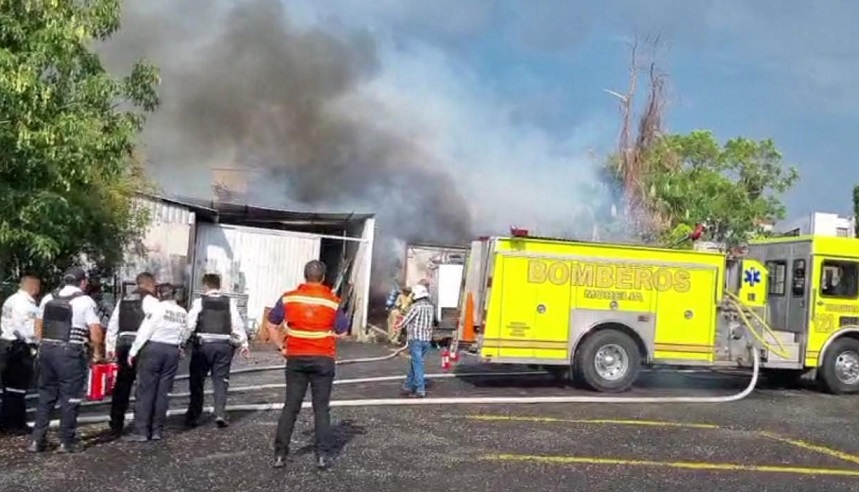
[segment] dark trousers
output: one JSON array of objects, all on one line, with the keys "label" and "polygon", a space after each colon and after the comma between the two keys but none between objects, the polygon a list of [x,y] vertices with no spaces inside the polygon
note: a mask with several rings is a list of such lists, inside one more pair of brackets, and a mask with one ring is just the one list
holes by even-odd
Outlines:
[{"label": "dark trousers", "polygon": [[82,345],[74,344],[59,344],[42,342],[39,355],[39,398],[33,434],[34,441],[44,442],[50,421],[50,414],[59,399],[61,409],[60,437],[63,444],[71,444],[75,441],[78,414],[80,405],[85,395],[87,368],[86,348]]},{"label": "dark trousers", "polygon": [[179,364],[179,346],[150,341],[141,349],[137,363],[137,381],[135,411],[135,422],[136,432],[142,436],[149,437],[153,434],[162,434],[166,422],[168,406],[168,393],[172,391],[173,381]]},{"label": "dark trousers", "polygon": [[136,369],[137,361],[132,367],[128,363],[128,356],[133,342],[133,338],[127,337],[118,337],[116,348],[116,354],[118,370],[111,400],[110,419],[110,428],[115,431],[123,431],[125,416],[129,406],[129,402],[136,376]]},{"label": "dark trousers", "polygon": [[0,382],[3,394],[2,409],[0,413],[0,429],[14,431],[26,429],[26,393],[30,386],[33,372],[33,360],[29,344],[19,340],[12,341],[0,340]]},{"label": "dark trousers", "polygon": [[212,342],[202,342],[195,346],[192,353],[189,370],[190,374],[189,382],[190,400],[185,420],[190,423],[199,419],[201,415],[204,401],[204,388],[205,378],[211,373],[214,396],[214,414],[216,418],[226,418],[226,411],[225,411],[231,364],[235,349],[229,341],[216,341]]},{"label": "dark trousers", "polygon": [[287,358],[285,373],[286,383],[285,404],[279,419],[275,441],[275,453],[279,456],[285,456],[289,450],[289,446],[297,417],[301,408],[309,384],[311,388],[315,430],[315,448],[317,455],[326,455],[332,451],[332,445],[330,431],[330,420],[329,403],[335,372],[335,362],[333,358],[325,357],[297,356]]}]

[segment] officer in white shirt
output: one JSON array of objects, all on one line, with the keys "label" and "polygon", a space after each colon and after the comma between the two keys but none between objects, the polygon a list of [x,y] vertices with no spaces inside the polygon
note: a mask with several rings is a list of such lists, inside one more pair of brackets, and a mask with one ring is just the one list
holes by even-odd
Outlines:
[{"label": "officer in white shirt", "polygon": [[130,397],[137,372],[134,366],[129,365],[129,353],[138,331],[146,316],[154,312],[159,303],[156,295],[156,282],[154,276],[148,272],[142,272],[136,276],[136,289],[130,294],[117,303],[109,320],[106,345],[109,360],[115,359],[119,367],[111,399],[110,420],[110,429],[113,434],[118,435],[123,433],[125,415],[128,409]]},{"label": "officer in white shirt", "polygon": [[136,338],[130,350],[128,364],[137,364],[137,382],[134,424],[136,428],[134,433],[126,437],[126,441],[143,442],[149,440],[158,441],[162,439],[168,408],[168,393],[172,391],[173,381],[179,364],[180,348],[185,342],[190,334],[186,310],[176,303],[174,288],[170,285],[163,285],[160,289],[161,302],[146,317],[137,333]]},{"label": "officer in white shirt", "polygon": [[35,319],[38,313],[38,307],[34,299],[40,291],[40,279],[31,275],[27,275],[21,278],[18,291],[7,299],[2,306],[2,317],[0,317],[0,382],[3,394],[2,407],[0,414],[0,430],[9,434],[28,433],[32,431],[26,424],[26,406],[25,397],[31,381],[33,370],[33,357],[36,345],[35,326]]},{"label": "officer in white shirt", "polygon": [[249,357],[249,345],[245,328],[237,307],[236,301],[220,293],[221,279],[218,274],[205,274],[202,280],[205,292],[201,298],[194,300],[188,316],[188,327],[192,332],[194,347],[191,357],[189,386],[190,400],[185,421],[187,426],[195,427],[201,417],[204,399],[204,381],[210,370],[214,395],[214,413],[217,426],[222,428],[228,426],[228,419],[225,411],[231,364],[236,346],[240,346],[243,357]]},{"label": "officer in white shirt", "polygon": [[32,441],[28,448],[29,452],[40,452],[45,450],[47,432],[51,414],[58,400],[61,406],[60,433],[60,452],[72,452],[76,450],[76,430],[79,407],[85,395],[88,366],[88,345],[92,346],[95,360],[104,360],[103,334],[95,301],[84,293],[87,286],[87,276],[83,269],[74,267],[66,271],[63,280],[63,287],[43,299],[37,319],[37,337],[41,333],[39,353],[39,398]]}]

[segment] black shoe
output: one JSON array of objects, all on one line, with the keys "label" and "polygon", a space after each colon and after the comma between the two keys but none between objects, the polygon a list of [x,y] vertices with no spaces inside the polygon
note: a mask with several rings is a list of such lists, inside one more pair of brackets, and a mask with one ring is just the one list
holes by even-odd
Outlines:
[{"label": "black shoe", "polygon": [[229,422],[223,417],[217,417],[215,421],[216,424],[218,428],[225,428],[229,426]]},{"label": "black shoe", "polygon": [[30,453],[40,453],[45,451],[46,446],[44,442],[36,441],[32,441],[28,446],[26,450]]},{"label": "black shoe", "polygon": [[316,465],[317,469],[322,470],[327,470],[330,466],[330,459],[325,457],[326,456],[318,455],[316,457]]},{"label": "black shoe", "polygon": [[68,443],[65,443],[61,444],[57,451],[58,453],[67,454],[74,453],[78,451],[78,447],[76,444]]},{"label": "black shoe", "polygon": [[114,436],[120,436],[123,434],[124,430],[124,424],[119,424],[111,423],[110,426],[110,434]]},{"label": "black shoe", "polygon": [[186,418],[184,424],[186,428],[195,428],[199,426],[199,419],[197,418]]},{"label": "black shoe", "polygon": [[130,434],[128,435],[123,437],[122,440],[126,442],[147,442],[148,438],[144,436],[137,434]]},{"label": "black shoe", "polygon": [[150,440],[155,441],[159,441],[163,439],[162,435],[159,433],[156,432],[152,434]]},{"label": "black shoe", "polygon": [[273,468],[281,468],[285,467],[287,459],[286,456],[276,456],[274,461],[272,465]]}]

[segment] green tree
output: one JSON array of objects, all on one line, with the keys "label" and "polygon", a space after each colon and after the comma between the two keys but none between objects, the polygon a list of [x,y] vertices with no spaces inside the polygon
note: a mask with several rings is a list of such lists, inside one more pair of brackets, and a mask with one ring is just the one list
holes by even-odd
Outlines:
[{"label": "green tree", "polygon": [[855,185],[853,189],[853,211],[856,231],[855,232],[856,237],[859,237],[859,185]]},{"label": "green tree", "polygon": [[142,229],[146,215],[133,207],[133,191],[148,186],[134,153],[136,139],[147,115],[160,104],[156,89],[159,81],[157,68],[143,61],[134,65],[127,76],[118,78],[106,72],[92,46],[107,39],[120,25],[120,0],[0,0],[0,269],[7,277],[28,269],[50,278],[77,259],[81,252],[100,265],[109,267],[120,259],[124,248]]},{"label": "green tree", "polygon": [[764,233],[763,225],[784,218],[785,208],[780,198],[798,179],[797,169],[783,166],[781,155],[771,140],[756,141],[740,137],[732,139],[721,145],[710,131],[694,131],[689,134],[660,136],[642,155],[641,202],[645,214],[657,218],[649,224],[658,224],[652,237],[664,242],[680,238],[698,223],[707,223],[710,240],[735,246]]}]

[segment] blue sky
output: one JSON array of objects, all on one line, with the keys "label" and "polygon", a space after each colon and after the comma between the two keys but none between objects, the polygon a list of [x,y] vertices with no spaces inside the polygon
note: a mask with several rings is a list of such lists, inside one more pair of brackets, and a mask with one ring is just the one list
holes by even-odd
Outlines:
[{"label": "blue sky", "polygon": [[[665,44],[659,59],[671,77],[672,100],[667,122],[670,132],[711,129],[721,139],[737,136],[774,139],[785,156],[785,163],[797,165],[802,179],[786,199],[790,217],[814,211],[849,212],[852,185],[859,182],[859,166],[853,162],[859,93],[852,90],[859,71],[859,30],[853,20],[859,18],[859,2],[772,0],[706,0],[502,1],[438,0],[434,2],[297,0],[285,3],[292,19],[305,25],[343,25],[372,32],[382,60],[378,94],[400,93],[400,97],[421,99],[431,113],[434,101],[468,108],[472,124],[463,126],[469,139],[492,144],[487,126],[503,109],[502,139],[516,138],[513,129],[524,129],[551,158],[538,159],[533,163],[536,180],[552,189],[552,166],[576,165],[591,149],[599,156],[615,144],[618,122],[616,101],[602,89],[625,90],[628,55],[626,44],[633,36],[660,32]],[[485,154],[461,150],[463,158]],[[528,173],[520,170],[517,180],[528,179]],[[422,108],[410,107],[419,119]],[[548,207],[554,202],[541,198]]]}]

